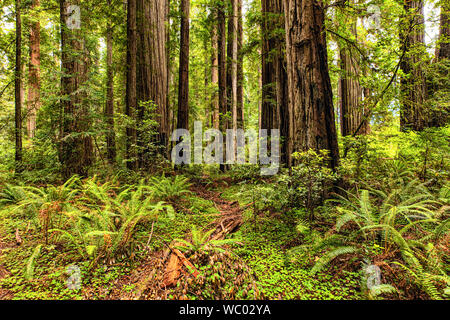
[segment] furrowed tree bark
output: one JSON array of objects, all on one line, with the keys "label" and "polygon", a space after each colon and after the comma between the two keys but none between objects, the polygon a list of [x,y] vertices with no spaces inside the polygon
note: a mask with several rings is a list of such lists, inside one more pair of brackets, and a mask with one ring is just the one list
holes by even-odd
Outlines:
[{"label": "furrowed tree bark", "polygon": [[[73,14],[69,10],[69,3],[65,0],[61,0],[60,5],[61,31],[61,58],[63,74],[61,78],[61,87],[63,99],[62,98],[61,103],[63,114],[62,135],[62,152],[61,156],[62,168],[62,175],[66,180],[75,174],[85,177],[87,176],[89,167],[92,163],[93,151],[93,146],[91,137],[86,134],[89,129],[90,124],[86,99],[86,92],[84,86],[87,79],[87,74],[89,61],[83,37],[83,23],[81,23],[81,29],[69,29],[66,22],[68,17]],[[71,1],[70,5],[79,5],[80,1]],[[83,11],[81,11],[81,17],[83,17]]]},{"label": "furrowed tree bark", "polygon": [[[437,70],[443,79],[448,79],[450,76],[447,69],[439,67],[441,62],[446,59],[450,59],[450,2],[443,1],[441,5],[440,21],[439,38],[436,46],[435,59],[435,65],[437,65]],[[450,107],[445,102],[441,103],[440,99],[433,103],[428,124],[427,127],[438,127],[445,126],[449,121]],[[427,89],[431,97],[436,91],[444,92],[449,90],[448,85],[445,83],[434,84]]]},{"label": "furrowed tree bark", "polygon": [[21,0],[16,0],[15,5],[15,17],[16,31],[15,44],[16,42],[15,51],[15,119],[15,172],[19,173],[23,171],[22,160],[22,102],[21,95],[22,73],[22,61],[21,63],[22,55],[22,38],[21,33],[22,33],[21,10]]},{"label": "furrowed tree bark", "polygon": [[[218,36],[218,73],[219,99],[219,129],[225,134],[227,127],[227,93],[226,89],[227,85],[226,68],[226,30],[225,7],[224,3],[219,3],[217,7]],[[226,166],[224,164],[220,164],[220,169],[223,173],[226,170]],[[223,145],[224,150],[223,151],[225,155],[225,142]]]},{"label": "furrowed tree bark", "polygon": [[[107,25],[106,36],[106,74],[107,78],[106,87],[106,96],[105,115],[107,126],[106,140],[107,154],[107,158],[110,164],[114,164],[116,160],[116,145],[115,141],[114,118],[114,83],[113,60],[113,32],[111,24],[108,19]],[[111,6],[111,0],[107,1],[108,6]]]},{"label": "furrowed tree bark", "polygon": [[189,129],[189,26],[190,4],[190,0],[181,0],[180,5],[181,20],[180,35],[180,45],[179,68],[178,104],[177,125],[177,129]]},{"label": "furrowed tree bark", "polygon": [[289,99],[289,110],[292,114],[292,125],[290,129],[292,140],[292,151],[304,151],[311,148],[316,150],[325,149],[329,151],[330,159],[329,166],[334,169],[338,166],[339,156],[333,106],[331,83],[328,70],[326,37],[324,23],[324,5],[322,1],[314,0],[284,0],[286,15],[286,45]]},{"label": "furrowed tree bark", "polygon": [[438,44],[436,48],[436,56],[438,60],[446,59],[450,59],[450,2],[446,1],[442,1],[440,17],[440,21],[439,38]]},{"label": "furrowed tree bark", "polygon": [[403,40],[403,48],[406,48],[406,55],[401,64],[400,67],[404,75],[401,80],[401,94],[400,127],[403,132],[410,129],[419,131],[423,129],[427,121],[427,117],[424,107],[426,96],[426,92],[425,79],[421,62],[422,57],[425,51],[424,40],[424,31],[423,0],[404,0],[404,6],[407,23],[401,29],[401,37]]},{"label": "furrowed tree bark", "polygon": [[137,43],[136,6],[136,0],[128,0],[127,13],[127,73],[126,96],[126,104],[125,113],[129,118],[130,122],[127,126],[126,131],[126,148],[127,168],[131,170],[137,169],[137,161],[136,144],[137,136],[135,124],[134,124],[137,105],[136,87],[137,81],[136,77],[137,61]]},{"label": "furrowed tree bark", "polygon": [[[151,151],[149,147],[152,141],[160,153],[165,154],[165,150],[167,146],[169,130],[167,98],[168,93],[167,56],[166,42],[167,38],[166,31],[166,11],[167,13],[166,1],[137,0],[136,5],[137,43],[137,120],[140,130],[137,130],[137,136],[139,167],[145,167],[150,164]],[[157,129],[157,135],[155,139],[148,138],[148,128],[144,128],[143,123],[152,116],[155,116],[158,123]],[[149,110],[152,106],[156,110]]]},{"label": "furrowed tree bark", "polygon": [[39,8],[40,4],[39,0],[33,0],[31,8],[32,8],[32,12],[31,16],[32,18],[29,41],[30,41],[30,57],[29,68],[28,91],[27,118],[27,130],[29,138],[33,138],[35,134],[36,124],[36,114],[41,105],[40,98],[40,29],[39,14],[35,10]]},{"label": "furrowed tree bark", "polygon": [[276,97],[276,85],[274,61],[276,57],[274,57],[275,53],[274,51],[276,44],[274,33],[274,15],[275,11],[274,4],[274,0],[261,0],[262,16],[262,48],[261,52],[262,72],[262,95],[261,118],[261,129],[269,129],[268,133],[270,136],[270,130],[275,128],[277,110]]},{"label": "furrowed tree bark", "polygon": [[[360,84],[358,78],[361,72],[359,64],[359,60],[356,53],[348,47],[342,46],[339,50],[341,73],[339,81],[340,118],[341,132],[342,136],[352,135],[356,130],[364,117],[364,111],[362,104],[363,89]],[[356,36],[356,20],[352,21],[350,26],[352,34]],[[367,122],[366,120],[362,127],[358,132],[358,134],[366,134],[367,130]]]},{"label": "furrowed tree bark", "polygon": [[[275,44],[276,56],[274,61],[276,88],[276,97],[277,111],[276,118],[277,128],[280,129],[281,145],[281,162],[288,165],[289,161],[290,153],[288,146],[290,118],[288,107],[288,89],[286,65],[286,54],[285,56],[286,43],[284,31],[281,36],[278,31],[275,38]],[[285,20],[283,0],[274,0],[274,10],[276,14],[275,19],[275,28],[284,30],[285,26]]]},{"label": "furrowed tree bark", "polygon": [[212,48],[211,57],[211,82],[213,86],[213,90],[211,96],[211,109],[212,125],[215,129],[219,129],[219,100],[217,87],[218,85],[218,31],[217,25],[214,25],[211,30],[211,44]]},{"label": "furrowed tree bark", "polygon": [[236,95],[236,124],[237,128],[244,129],[244,104],[243,87],[244,83],[243,62],[243,28],[242,5],[242,0],[238,0],[237,3],[237,67],[237,73],[236,77],[237,82]]},{"label": "furrowed tree bark", "polygon": [[236,34],[235,15],[236,17],[236,0],[229,0],[228,5],[229,5],[228,16],[227,50],[226,75],[227,108],[227,115],[226,119],[227,123],[227,128],[232,128],[234,123],[233,124],[234,114],[234,94],[236,85],[235,70],[236,61],[235,56]]}]

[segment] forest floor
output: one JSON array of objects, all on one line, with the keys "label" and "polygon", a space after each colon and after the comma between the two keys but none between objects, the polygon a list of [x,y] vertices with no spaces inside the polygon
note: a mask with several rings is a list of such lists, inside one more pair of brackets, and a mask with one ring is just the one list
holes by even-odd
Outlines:
[{"label": "forest floor", "polygon": [[[249,185],[232,184],[227,177],[220,179],[200,179],[190,187],[191,192],[172,203],[178,214],[175,221],[143,226],[136,235],[138,241],[131,256],[98,264],[93,268],[89,261],[79,261],[70,250],[64,250],[60,244],[44,245],[34,264],[34,277],[30,280],[24,279],[24,272],[29,266],[28,259],[37,243],[41,241],[39,233],[32,230],[29,225],[4,214],[1,225],[0,252],[0,299],[212,299],[216,298],[231,299],[359,299],[359,273],[332,266],[326,271],[312,276],[309,271],[318,257],[289,258],[288,250],[299,243],[296,233],[296,217],[292,215],[282,215],[272,212],[256,212],[251,199],[243,196],[242,188]],[[219,243],[225,238],[235,240],[232,244],[224,244],[225,252],[209,252],[192,255],[188,258],[175,256],[176,245],[180,245],[179,239],[189,240],[192,236],[192,228],[211,231],[207,234],[209,243]],[[74,290],[67,287],[69,265],[76,265],[80,270],[81,288]],[[178,279],[171,284],[167,277],[172,271]],[[192,282],[194,274],[199,271],[202,280]],[[184,265],[185,261],[193,266],[194,272]],[[17,235],[22,242],[17,242]]]}]

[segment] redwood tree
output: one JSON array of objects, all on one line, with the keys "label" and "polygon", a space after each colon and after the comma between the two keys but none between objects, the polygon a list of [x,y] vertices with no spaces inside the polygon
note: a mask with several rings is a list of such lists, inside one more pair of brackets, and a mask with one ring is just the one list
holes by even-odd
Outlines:
[{"label": "redwood tree", "polygon": [[425,51],[424,40],[424,33],[423,0],[404,0],[405,20],[401,28],[401,34],[402,48],[406,53],[400,65],[403,75],[401,82],[401,98],[400,121],[400,126],[403,131],[408,129],[419,130],[423,129],[427,121],[427,115],[424,107],[426,95],[425,77],[421,63]]},{"label": "redwood tree", "polygon": [[180,35],[180,45],[179,68],[178,105],[177,124],[177,128],[189,129],[189,27],[190,5],[190,0],[181,0],[180,5],[181,20]]},{"label": "redwood tree", "polygon": [[[39,109],[41,104],[40,99],[40,28],[39,15],[37,11],[33,11],[29,38],[30,44],[30,56],[29,67],[28,90],[27,115],[27,131],[30,138],[34,137],[36,126],[36,114]],[[32,10],[38,10],[40,5],[40,0],[32,0]]]},{"label": "redwood tree", "polygon": [[[107,79],[106,84],[106,97],[105,114],[106,122],[108,126],[106,135],[107,153],[107,158],[110,163],[115,163],[116,155],[115,133],[114,128],[114,77],[112,61],[113,47],[113,31],[112,26],[110,21],[108,20],[106,29],[106,75]],[[111,0],[107,0],[108,6],[111,6]]]},{"label": "redwood tree", "polygon": [[[226,88],[227,84],[226,73],[226,30],[225,6],[223,2],[222,2],[217,5],[218,40],[218,73],[219,99],[219,128],[224,134],[228,126],[227,125],[226,115],[227,113],[227,95]],[[225,171],[226,167],[224,164],[220,164],[220,170]],[[223,151],[225,152],[226,149],[224,145]]]},{"label": "redwood tree", "polygon": [[22,171],[22,111],[21,113],[22,105],[21,93],[22,73],[22,48],[21,50],[22,42],[22,38],[21,33],[22,33],[21,10],[21,0],[16,0],[15,5],[15,11],[16,35],[15,42],[16,46],[15,59],[15,167],[16,172]]},{"label": "redwood tree", "polygon": [[292,140],[292,151],[303,151],[311,148],[316,150],[323,149],[329,150],[331,159],[329,166],[335,169],[338,164],[339,156],[332,98],[332,89],[328,69],[326,37],[324,23],[325,16],[324,11],[324,2],[316,0],[284,0],[286,15],[286,46],[288,81],[289,105],[289,111],[292,115],[292,125],[290,129]]},{"label": "redwood tree", "polygon": [[126,129],[126,147],[127,169],[137,169],[137,163],[136,142],[137,138],[135,125],[133,122],[135,119],[135,114],[137,106],[136,87],[137,82],[136,78],[137,46],[136,13],[136,0],[128,0],[127,11],[127,65],[126,102],[125,113],[129,118],[129,123]]},{"label": "redwood tree", "polygon": [[[82,29],[70,29],[67,23],[68,17],[72,16],[73,12],[69,12],[69,1],[63,0],[60,3],[61,33],[61,58],[62,66],[61,89],[63,98],[61,100],[61,107],[63,114],[62,124],[61,151],[60,157],[62,164],[62,169],[63,177],[67,179],[75,174],[82,176],[87,176],[89,167],[91,165],[93,156],[93,146],[91,137],[86,134],[90,126],[89,120],[88,107],[86,103],[84,87],[87,77],[89,62]],[[79,5],[80,1],[71,1],[71,5]]]}]

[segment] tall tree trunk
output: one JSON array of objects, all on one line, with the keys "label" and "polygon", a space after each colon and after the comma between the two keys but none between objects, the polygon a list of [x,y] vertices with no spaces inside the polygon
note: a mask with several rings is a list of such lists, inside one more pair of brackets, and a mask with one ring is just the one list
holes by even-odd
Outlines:
[{"label": "tall tree trunk", "polygon": [[[136,12],[137,8],[136,5],[137,0],[128,0],[127,13],[127,72],[126,95],[126,106],[125,113],[131,122],[136,120],[135,116],[137,107],[137,81],[136,77],[137,63],[137,35]],[[126,142],[126,146],[127,168],[133,170],[137,169],[137,161],[136,144],[137,136],[135,124],[128,124],[126,130],[126,134],[127,138]]]},{"label": "tall tree trunk", "polygon": [[421,64],[422,56],[425,52],[424,39],[424,31],[423,0],[404,0],[404,8],[406,12],[407,23],[403,24],[407,27],[401,29],[402,46],[406,53],[404,58],[401,63],[400,67],[404,75],[401,80],[401,97],[400,126],[403,131],[408,129],[419,130],[423,129],[427,121],[424,107],[426,91],[425,88],[425,79]]},{"label": "tall tree trunk", "polygon": [[262,12],[262,50],[261,54],[262,68],[262,90],[261,123],[261,129],[276,129],[276,120],[275,120],[277,112],[276,97],[276,84],[274,63],[275,57],[275,51],[274,51],[276,44],[274,33],[275,26],[274,23],[274,15],[275,11],[274,4],[274,0],[261,0]]},{"label": "tall tree trunk", "polygon": [[331,160],[329,164],[332,169],[337,168],[339,156],[332,98],[332,89],[328,69],[326,37],[324,23],[324,4],[317,0],[284,0],[286,15],[286,42],[287,64],[289,96],[289,110],[292,114],[292,125],[290,129],[292,140],[292,152],[311,149],[319,150],[324,149],[329,151]]},{"label": "tall tree trunk", "polygon": [[[341,71],[341,77],[339,80],[340,115],[341,132],[342,136],[352,135],[358,128],[364,117],[364,111],[362,107],[362,101],[363,89],[360,84],[358,78],[360,74],[359,60],[354,51],[347,47],[341,47],[339,51]],[[350,28],[353,35],[357,36],[356,24],[356,20],[351,22]],[[365,134],[367,125],[365,123],[358,132],[358,134]]]},{"label": "tall tree trunk", "polygon": [[15,77],[15,169],[16,173],[23,171],[22,164],[22,102],[21,95],[22,73],[22,39],[21,32],[22,34],[21,11],[21,0],[16,0],[15,6],[16,38],[15,40],[16,44]]},{"label": "tall tree trunk", "polygon": [[218,83],[218,33],[218,29],[217,25],[214,25],[211,30],[211,44],[212,48],[211,57],[211,82],[214,88],[211,97],[211,108],[212,126],[217,129],[219,129],[219,104],[217,87]]},{"label": "tall tree trunk", "polygon": [[180,45],[179,68],[178,104],[177,128],[182,129],[189,129],[189,27],[190,5],[190,0],[181,0],[180,7],[181,18],[180,37]]},{"label": "tall tree trunk", "polygon": [[[107,90],[106,95],[105,116],[107,125],[106,141],[107,147],[107,158],[110,164],[114,164],[116,159],[116,146],[115,141],[114,118],[114,84],[113,61],[113,32],[112,27],[110,22],[108,20],[107,24],[106,37],[106,48],[107,52],[106,59],[106,74],[107,78],[106,83]],[[111,6],[111,0],[107,1],[108,6]]]},{"label": "tall tree trunk", "polygon": [[[224,3],[219,3],[217,8],[218,36],[218,75],[219,97],[219,129],[225,134],[227,127],[227,93],[226,88],[227,88],[226,65],[226,30],[225,7]],[[220,164],[220,169],[223,173],[226,170],[226,166],[224,164]],[[223,151],[225,152],[226,148],[224,143]]]},{"label": "tall tree trunk", "polygon": [[[61,58],[63,75],[61,78],[61,86],[63,98],[61,102],[63,114],[62,139],[62,151],[61,160],[63,168],[63,177],[67,179],[75,174],[82,176],[87,176],[89,167],[92,163],[93,150],[93,146],[91,137],[84,134],[89,128],[88,106],[86,104],[85,90],[83,87],[86,81],[88,64],[87,52],[83,38],[81,29],[69,29],[66,23],[68,17],[73,14],[68,10],[69,3],[65,0],[61,0],[60,5],[61,29]],[[71,1],[71,5],[79,5],[79,1]]]},{"label": "tall tree trunk", "polygon": [[236,95],[236,124],[237,128],[244,128],[244,105],[243,88],[244,84],[243,61],[243,28],[242,5],[242,0],[237,0],[237,53],[236,78],[237,82]]},{"label": "tall tree trunk", "polygon": [[227,128],[232,128],[233,126],[234,95],[234,89],[236,85],[236,79],[234,76],[234,67],[236,62],[234,52],[235,54],[236,34],[235,16],[236,10],[236,0],[229,0],[228,13],[228,23],[227,46],[227,52],[226,75],[226,81],[227,103]]},{"label": "tall tree trunk", "polygon": [[[436,46],[435,61],[438,67],[437,70],[440,74],[439,78],[445,79],[449,79],[450,77],[448,69],[439,67],[439,62],[445,59],[450,59],[450,2],[443,1],[441,5],[440,22],[440,26],[438,42]],[[449,121],[450,108],[445,101],[440,101],[442,99],[437,99],[438,101],[433,101],[433,104],[427,126],[430,127],[438,127],[445,126]],[[448,82],[444,81],[443,83],[435,84],[429,87],[427,91],[431,97],[436,92],[440,92],[444,93],[449,91]]]},{"label": "tall tree trunk", "polygon": [[450,2],[446,1],[442,1],[441,7],[440,20],[439,39],[438,44],[436,48],[436,56],[438,60],[446,59],[450,59]]},{"label": "tall tree trunk", "polygon": [[[290,124],[288,105],[288,90],[285,49],[286,45],[285,37],[278,35],[275,39],[276,56],[274,61],[276,88],[276,99],[277,109],[276,120],[277,126],[280,130],[281,144],[281,161],[287,165],[289,157],[290,157],[288,148],[289,130],[289,122]],[[284,29],[285,25],[285,20],[283,0],[274,0],[274,10],[276,14],[275,26],[279,29]]]},{"label": "tall tree trunk", "polygon": [[[39,14],[33,11],[30,32],[30,52],[29,75],[28,84],[29,82],[28,93],[27,116],[27,131],[30,138],[34,137],[36,126],[36,114],[39,109],[41,104],[40,99],[40,29]],[[39,0],[33,0],[32,5],[32,10],[36,10],[40,5]]]},{"label": "tall tree trunk", "polygon": [[166,11],[167,13],[166,1],[137,0],[136,6],[137,42],[137,120],[139,127],[143,129],[136,132],[138,136],[137,141],[139,148],[139,165],[143,167],[150,163],[150,155],[148,134],[142,125],[149,116],[148,109],[150,100],[156,107],[155,113],[158,123],[157,132],[156,145],[162,147],[161,151],[167,147],[169,130],[168,117],[167,95],[168,84],[167,70],[166,27]]}]

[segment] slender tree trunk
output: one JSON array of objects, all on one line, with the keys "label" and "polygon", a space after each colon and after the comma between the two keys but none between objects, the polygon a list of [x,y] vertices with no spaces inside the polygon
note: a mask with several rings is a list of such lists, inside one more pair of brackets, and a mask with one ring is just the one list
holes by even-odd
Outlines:
[{"label": "slender tree trunk", "polygon": [[290,129],[292,140],[292,151],[304,151],[310,149],[320,150],[325,149],[329,151],[331,160],[329,164],[332,169],[337,168],[339,156],[332,98],[332,89],[328,69],[326,37],[324,23],[325,18],[323,1],[314,0],[283,0],[286,13],[286,45],[289,99],[289,110],[292,114],[292,125]]},{"label": "slender tree trunk", "polygon": [[[66,97],[61,100],[63,114],[62,139],[62,152],[61,159],[63,167],[63,177],[67,179],[76,174],[84,177],[88,175],[89,166],[92,164],[93,150],[92,138],[83,134],[88,130],[90,125],[85,91],[83,87],[87,79],[87,71],[89,62],[81,29],[69,29],[66,23],[68,17],[73,14],[68,10],[69,3],[65,0],[61,0],[60,5],[61,29],[61,58],[63,75],[61,79],[62,96]],[[71,1],[71,5],[79,5],[79,1]]]},{"label": "slender tree trunk", "polygon": [[[364,116],[364,111],[362,107],[362,101],[363,89],[360,84],[358,79],[360,72],[359,62],[354,51],[347,47],[343,47],[339,49],[341,72],[341,77],[339,81],[340,115],[341,134],[344,136],[351,135],[356,131]],[[356,35],[356,19],[350,26],[352,34]],[[366,130],[367,125],[364,125],[358,132],[358,134],[366,134]]]},{"label": "slender tree trunk", "polygon": [[[40,29],[39,14],[33,12],[30,33],[30,52],[29,75],[28,83],[29,83],[28,93],[27,116],[27,131],[30,138],[34,137],[36,126],[36,114],[39,109],[41,104],[40,99]],[[40,5],[39,0],[33,0],[32,5],[33,10],[37,9]]]},{"label": "slender tree trunk", "polygon": [[[113,61],[113,32],[112,27],[110,22],[108,21],[107,25],[106,36],[106,48],[107,52],[106,59],[106,71],[107,81],[106,85],[107,89],[106,96],[105,115],[107,126],[106,140],[107,148],[107,158],[110,164],[114,164],[116,159],[116,146],[115,141],[114,118],[114,84]],[[108,6],[111,6],[111,0],[107,1]]]},{"label": "slender tree trunk", "polygon": [[[227,127],[227,93],[226,88],[227,88],[226,65],[226,30],[225,7],[224,3],[218,3],[218,12],[217,16],[218,26],[218,75],[219,97],[219,129],[225,134]],[[226,166],[224,164],[220,164],[220,169],[223,173],[226,169]],[[224,143],[223,150],[225,154],[225,143]]]},{"label": "slender tree trunk", "polygon": [[276,43],[274,33],[274,14],[275,12],[273,0],[261,0],[262,12],[262,28],[261,26],[262,34],[262,55],[261,59],[262,63],[262,86],[261,129],[275,129],[276,108],[277,108],[276,99],[276,84],[274,62],[274,51]]},{"label": "slender tree trunk", "polygon": [[[288,165],[289,152],[288,148],[289,130],[289,122],[290,124],[288,105],[288,84],[286,66],[286,57],[285,52],[286,44],[285,37],[276,36],[275,40],[276,54],[274,61],[276,88],[276,101],[277,107],[276,122],[277,126],[280,130],[281,144],[281,161],[287,165]],[[285,20],[283,0],[274,0],[274,10],[277,15],[274,23],[277,29],[285,29]]]},{"label": "slender tree trunk", "polygon": [[22,38],[21,33],[22,33],[21,10],[21,0],[16,0],[15,4],[16,32],[16,40],[15,38],[16,45],[15,78],[15,170],[17,174],[23,170],[22,165],[22,102],[21,95],[22,73]]},{"label": "slender tree trunk", "polygon": [[228,21],[227,48],[226,76],[227,107],[227,116],[226,120],[227,122],[227,128],[233,128],[233,121],[234,99],[233,90],[236,84],[233,70],[235,65],[234,52],[236,37],[235,38],[236,32],[235,20],[234,18],[236,10],[236,0],[229,0]]},{"label": "slender tree trunk", "polygon": [[212,122],[212,126],[217,129],[219,129],[219,104],[217,87],[218,83],[218,33],[217,29],[218,29],[216,25],[213,25],[211,32],[211,44],[212,48],[211,57],[211,82],[214,88],[211,96]]},{"label": "slender tree trunk", "polygon": [[423,0],[404,0],[404,7],[407,19],[406,28],[402,28],[401,33],[401,38],[403,41],[403,49],[405,49],[406,55],[402,61],[400,67],[405,76],[401,80],[401,95],[400,126],[403,131],[408,129],[419,130],[423,129],[427,121],[424,106],[426,95],[425,79],[421,64],[422,57],[425,51],[424,40]]},{"label": "slender tree trunk", "polygon": [[180,7],[181,18],[180,37],[180,45],[179,68],[179,77],[178,100],[177,129],[189,129],[189,26],[190,4],[190,0],[181,0]]},{"label": "slender tree trunk", "polygon": [[244,83],[243,62],[243,28],[242,5],[242,0],[238,0],[237,5],[237,67],[237,73],[236,77],[237,82],[236,95],[236,118],[237,128],[244,128],[244,106],[243,87]]},{"label": "slender tree trunk", "polygon": [[[127,69],[126,104],[125,114],[129,117],[130,122],[134,122],[136,120],[135,116],[137,105],[136,87],[137,83],[136,75],[137,65],[137,36],[136,13],[137,8],[136,5],[136,0],[128,0],[127,15]],[[126,146],[127,168],[133,170],[137,169],[137,162],[136,143],[137,137],[136,128],[134,123],[130,123],[126,129],[126,134],[127,138],[126,142]]]}]

